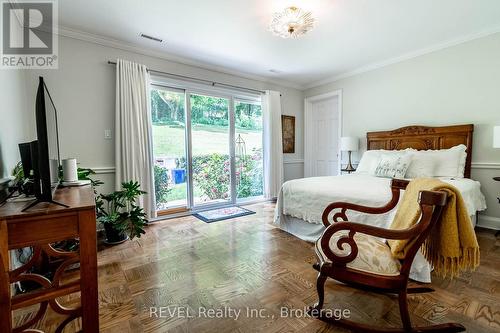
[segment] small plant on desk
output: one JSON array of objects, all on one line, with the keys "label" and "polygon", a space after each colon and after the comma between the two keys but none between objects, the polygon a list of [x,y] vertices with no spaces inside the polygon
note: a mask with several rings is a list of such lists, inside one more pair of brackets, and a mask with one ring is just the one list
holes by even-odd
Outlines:
[{"label": "small plant on desk", "polygon": [[122,183],[122,189],[109,194],[101,194],[96,197],[96,202],[97,218],[104,226],[107,238],[105,243],[112,244],[117,244],[136,237],[141,237],[145,232],[144,228],[147,222],[144,210],[136,204],[137,199],[146,192],[142,191],[138,182],[129,181]]}]

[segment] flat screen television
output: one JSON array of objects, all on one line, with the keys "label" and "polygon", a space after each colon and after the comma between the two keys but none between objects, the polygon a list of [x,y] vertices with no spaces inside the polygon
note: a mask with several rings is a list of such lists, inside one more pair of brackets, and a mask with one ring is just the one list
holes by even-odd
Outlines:
[{"label": "flat screen television", "polygon": [[40,202],[48,202],[61,205],[53,200],[53,194],[59,183],[60,155],[58,126],[57,111],[49,91],[44,81],[43,77],[39,77],[39,83],[36,96],[35,111],[37,140],[31,143],[31,155],[33,171],[34,185],[34,191],[37,200],[24,209],[30,208]]},{"label": "flat screen television", "polygon": [[51,200],[53,192],[59,183],[59,176],[60,156],[58,132],[57,112],[53,101],[49,91],[44,81],[43,77],[39,77],[39,82],[36,99],[36,121],[38,148],[38,167],[41,189],[41,198]]}]

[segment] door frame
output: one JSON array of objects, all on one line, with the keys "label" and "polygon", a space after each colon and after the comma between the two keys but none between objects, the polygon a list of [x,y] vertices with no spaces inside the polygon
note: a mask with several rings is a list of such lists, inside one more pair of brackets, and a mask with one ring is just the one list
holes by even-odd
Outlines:
[{"label": "door frame", "polygon": [[[186,192],[186,205],[173,207],[164,210],[156,211],[159,217],[158,220],[172,217],[177,217],[216,208],[229,207],[239,204],[250,204],[264,201],[260,199],[251,198],[247,200],[238,200],[237,195],[236,178],[235,173],[236,169],[235,160],[235,139],[236,134],[235,119],[235,106],[237,102],[258,102],[262,105],[262,98],[256,94],[250,94],[241,92],[236,90],[224,89],[213,87],[209,89],[204,86],[175,80],[165,80],[160,77],[154,76],[150,83],[150,88],[154,87],[167,90],[180,91],[184,92],[185,122],[185,132],[186,176],[187,189]],[[192,150],[193,150],[192,141],[191,104],[190,96],[194,94],[228,99],[228,109],[229,113],[228,126],[228,144],[230,160],[230,195],[231,199],[225,202],[205,203],[195,205],[193,189]]]},{"label": "door frame", "polygon": [[342,93],[342,89],[338,89],[330,92],[318,95],[307,97],[304,100],[304,170],[304,177],[312,177],[311,163],[312,157],[312,153],[309,147],[311,140],[312,132],[310,128],[312,118],[310,114],[311,114],[314,102],[330,98],[337,97],[339,115],[338,134],[339,132],[338,140],[339,144],[338,153],[338,164],[337,168],[340,175],[342,159],[340,148],[340,139],[342,135],[343,131]]}]

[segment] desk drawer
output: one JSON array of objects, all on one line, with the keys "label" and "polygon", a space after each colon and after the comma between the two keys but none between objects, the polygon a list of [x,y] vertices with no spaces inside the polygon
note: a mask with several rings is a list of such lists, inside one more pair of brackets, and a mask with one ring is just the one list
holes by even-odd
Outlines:
[{"label": "desk drawer", "polygon": [[10,220],[7,224],[9,249],[13,249],[38,244],[46,244],[78,236],[79,235],[78,220],[78,214],[73,213],[71,214],[53,216],[40,216],[35,218],[31,218],[15,220]]}]

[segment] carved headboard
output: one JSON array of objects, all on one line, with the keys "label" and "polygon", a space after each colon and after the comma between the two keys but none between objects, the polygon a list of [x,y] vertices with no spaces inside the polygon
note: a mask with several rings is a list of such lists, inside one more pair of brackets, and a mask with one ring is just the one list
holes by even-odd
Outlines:
[{"label": "carved headboard", "polygon": [[370,132],[367,133],[367,149],[372,150],[376,149],[399,150],[409,148],[413,148],[419,150],[436,149],[446,149],[461,144],[467,145],[467,156],[464,176],[470,179],[471,169],[473,126],[471,123],[466,125],[447,126],[441,127],[411,126],[404,127],[390,131]]}]

